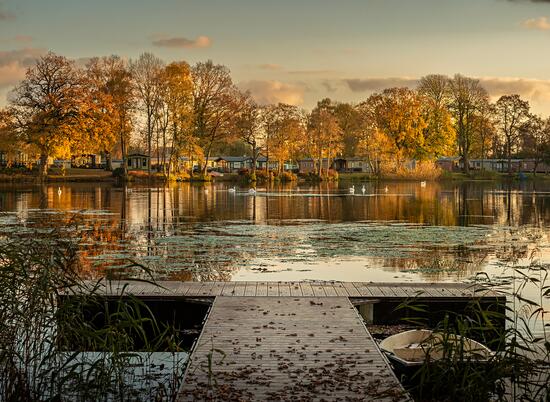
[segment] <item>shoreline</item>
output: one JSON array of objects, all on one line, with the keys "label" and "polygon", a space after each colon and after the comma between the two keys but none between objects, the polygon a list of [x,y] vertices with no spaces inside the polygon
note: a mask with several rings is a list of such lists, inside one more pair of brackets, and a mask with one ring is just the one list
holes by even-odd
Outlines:
[{"label": "shoreline", "polygon": [[[374,177],[368,174],[346,173],[339,174],[338,179],[326,180],[310,180],[300,176],[294,181],[273,181],[272,183],[286,184],[291,182],[312,184],[344,182],[370,182],[383,181],[406,182],[424,181],[429,182],[491,182],[514,181],[550,181],[550,174],[536,174],[528,173],[521,176],[516,173],[510,176],[506,173],[474,174],[467,175],[463,173],[454,172],[444,174],[436,178],[420,177],[408,177],[392,176]],[[252,184],[252,182],[247,182],[245,178],[235,173],[230,173],[223,176],[213,177],[209,180],[188,179],[179,181],[167,179],[155,174],[150,178],[144,175],[133,176],[126,183],[168,183],[173,182],[196,183],[210,183],[222,182]],[[101,172],[103,173],[89,174],[49,175],[45,178],[44,183],[81,182],[97,182],[116,183],[120,180],[109,172]],[[40,184],[39,178],[35,175],[18,173],[20,174],[0,174],[0,183],[13,183]],[[267,181],[258,181],[257,184],[265,184]]]}]

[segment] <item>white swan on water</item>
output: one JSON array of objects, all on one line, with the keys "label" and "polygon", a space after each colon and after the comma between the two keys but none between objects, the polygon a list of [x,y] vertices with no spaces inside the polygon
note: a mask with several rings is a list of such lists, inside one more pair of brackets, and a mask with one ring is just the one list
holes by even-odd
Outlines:
[{"label": "white swan on water", "polygon": [[59,198],[61,196],[62,192],[61,187],[58,187],[58,191],[57,191]]},{"label": "white swan on water", "polygon": [[363,195],[366,193],[366,189],[364,185],[363,185],[361,190]]},{"label": "white swan on water", "polygon": [[349,192],[350,194],[354,194],[355,192],[355,187],[353,184],[352,187],[349,188]]},{"label": "white swan on water", "polygon": [[251,187],[248,191],[249,194],[254,195],[256,194],[256,189],[252,188]]},{"label": "white swan on water", "polygon": [[420,184],[421,187],[426,187],[426,181],[421,181]]},{"label": "white swan on water", "polygon": [[231,188],[230,189],[229,187],[228,192],[232,193],[236,193],[236,188],[234,187]]},{"label": "white swan on water", "polygon": [[384,190],[386,194],[387,193],[388,193],[389,190],[387,186],[386,186]]}]

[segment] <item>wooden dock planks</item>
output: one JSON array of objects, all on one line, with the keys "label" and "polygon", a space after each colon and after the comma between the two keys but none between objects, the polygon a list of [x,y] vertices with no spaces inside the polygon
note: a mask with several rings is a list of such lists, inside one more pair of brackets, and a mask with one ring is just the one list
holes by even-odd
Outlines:
[{"label": "wooden dock planks", "polygon": [[[329,401],[358,400],[396,401],[409,399],[347,297],[277,297],[261,296],[253,297],[219,296],[215,300],[200,337],[190,358],[178,399],[180,401],[209,400],[242,400],[253,401],[276,400],[324,400]],[[209,357],[213,363],[210,369],[208,363]]]},{"label": "wooden dock planks", "polygon": [[[188,282],[160,281],[155,284],[146,282],[128,280],[126,281],[104,281],[100,283],[100,293],[110,296],[118,296],[124,293],[146,298],[181,297],[251,296],[274,297],[337,297],[370,298],[385,300],[395,299],[401,300],[413,297],[441,300],[471,299],[476,297],[485,298],[504,298],[496,292],[482,291],[473,285],[454,283],[436,283],[432,284],[410,283],[337,282],[237,282]],[[90,282],[88,286],[92,287],[95,283]]]}]

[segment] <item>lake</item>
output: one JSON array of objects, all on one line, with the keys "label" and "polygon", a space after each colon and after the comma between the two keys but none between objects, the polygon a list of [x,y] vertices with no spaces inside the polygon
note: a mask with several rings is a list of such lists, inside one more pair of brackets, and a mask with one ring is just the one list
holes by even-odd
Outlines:
[{"label": "lake", "polygon": [[129,267],[129,260],[146,266],[156,279],[185,280],[256,280],[260,281],[319,280],[405,282],[410,281],[463,281],[481,272],[498,277],[510,264],[526,265],[533,257],[549,263],[550,181],[526,182],[428,182],[424,188],[420,182],[372,182],[355,185],[355,194],[350,194],[349,183],[310,185],[259,186],[255,195],[249,194],[248,187],[237,187],[235,192],[228,191],[232,184],[220,183],[202,185],[185,183],[168,186],[142,186],[118,187],[108,183],[83,183],[35,185],[1,185],[0,190],[0,231],[6,236],[51,228],[75,220],[85,229],[82,241],[85,247],[82,274],[85,278],[148,277],[140,267]]}]

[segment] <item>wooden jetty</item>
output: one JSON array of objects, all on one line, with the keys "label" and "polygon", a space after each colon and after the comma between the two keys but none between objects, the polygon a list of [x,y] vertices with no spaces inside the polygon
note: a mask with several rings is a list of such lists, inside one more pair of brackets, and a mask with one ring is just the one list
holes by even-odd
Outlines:
[{"label": "wooden jetty", "polygon": [[321,400],[329,401],[361,400],[392,401],[409,400],[408,396],[370,335],[357,312],[347,297],[235,297],[219,296],[215,300],[207,321],[192,353],[178,397],[179,401],[213,400],[220,401],[300,401]]},{"label": "wooden jetty", "polygon": [[475,298],[482,303],[503,305],[507,299],[496,292],[465,284],[430,283],[314,282],[187,282],[165,281],[155,283],[124,281],[87,282],[94,293],[109,298],[118,298],[129,294],[152,303],[188,301],[212,304],[202,330],[193,348],[178,397],[179,401],[205,400],[216,401],[312,401],[363,401],[367,400],[398,401],[410,399],[367,329],[363,319],[382,322],[395,311],[395,306],[411,298],[428,303],[431,315],[450,307],[460,310]]}]

